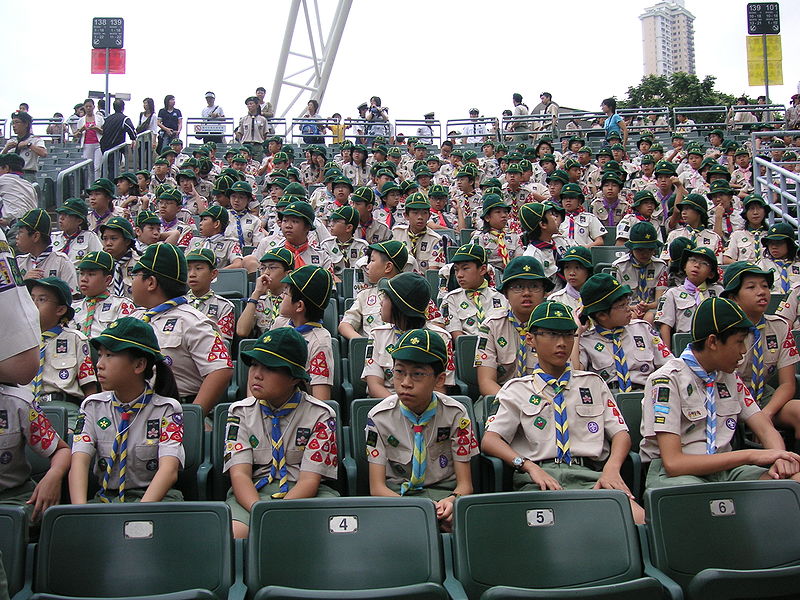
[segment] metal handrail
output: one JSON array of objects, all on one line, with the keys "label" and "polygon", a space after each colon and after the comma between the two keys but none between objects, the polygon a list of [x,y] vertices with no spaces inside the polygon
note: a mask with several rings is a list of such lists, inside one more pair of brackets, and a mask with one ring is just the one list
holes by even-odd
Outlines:
[{"label": "metal handrail", "polygon": [[128,155],[127,150],[129,146],[129,142],[125,141],[105,151],[102,156],[101,165],[101,176],[113,180],[117,173],[118,168],[122,162],[118,160],[110,164],[111,157],[118,154],[126,157],[126,163]]},{"label": "metal handrail", "polygon": [[[473,142],[466,142],[466,138],[482,138],[480,143],[491,140],[496,141],[499,139],[500,124],[498,119],[494,117],[480,117],[477,118],[448,119],[446,122],[446,130],[448,133],[456,128],[472,125],[482,125],[485,131],[483,134],[466,134],[462,135],[462,143],[475,143]],[[463,134],[463,131],[458,132]]]},{"label": "metal handrail", "polygon": [[[775,216],[794,227],[799,243],[800,241],[800,231],[797,213],[800,202],[800,174],[788,170],[760,156],[754,155],[752,168],[753,176],[754,193],[762,195],[772,209],[770,217],[774,222]],[[751,147],[755,149],[757,138],[772,137],[775,132],[752,132],[751,137]],[[800,131],[781,132],[792,137],[800,135]],[[790,214],[793,208],[795,215]],[[763,168],[764,174],[760,174]]]},{"label": "metal handrail", "polygon": [[188,146],[190,136],[198,139],[215,136],[232,137],[234,133],[235,125],[234,119],[229,117],[219,118],[190,117],[186,119],[186,143]]},{"label": "metal handrail", "polygon": [[[56,181],[55,198],[56,208],[60,207],[63,203],[65,197],[76,197],[80,195],[81,190],[85,189],[92,182],[94,171],[93,159],[84,159],[77,163],[60,171],[57,176]],[[70,185],[70,193],[66,196],[64,192],[65,181]],[[76,180],[78,185],[73,185]]]},{"label": "metal handrail", "polygon": [[[411,137],[419,138],[423,143],[430,144],[441,145],[443,138],[442,124],[440,120],[436,119],[398,119],[394,121],[394,127],[395,137],[401,134],[407,139]],[[416,130],[422,126],[430,127],[433,135],[422,135]],[[414,131],[409,132],[405,131],[410,128]]]},{"label": "metal handrail", "polygon": [[134,163],[132,167],[136,170],[151,170],[154,162],[154,137],[151,131],[148,130],[141,133],[136,136],[136,145],[133,158]]}]

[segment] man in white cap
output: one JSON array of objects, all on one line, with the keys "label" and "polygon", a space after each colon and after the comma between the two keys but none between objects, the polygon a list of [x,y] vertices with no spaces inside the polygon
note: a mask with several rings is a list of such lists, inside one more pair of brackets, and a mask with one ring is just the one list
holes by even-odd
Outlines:
[{"label": "man in white cap", "polygon": [[[208,91],[205,95],[207,106],[202,109],[201,117],[205,119],[221,119],[225,117],[222,107],[216,104],[215,95],[213,91]],[[218,143],[223,143],[223,136],[219,135],[213,135],[211,136],[204,136],[202,139],[203,143],[211,141]]]}]

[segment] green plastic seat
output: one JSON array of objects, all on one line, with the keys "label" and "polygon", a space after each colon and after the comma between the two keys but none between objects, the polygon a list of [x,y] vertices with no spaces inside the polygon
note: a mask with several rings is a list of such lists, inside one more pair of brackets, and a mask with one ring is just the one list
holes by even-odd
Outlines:
[{"label": "green plastic seat", "polygon": [[465,228],[460,231],[459,236],[460,244],[465,245],[469,243],[471,238],[475,231],[474,229],[469,228]]},{"label": "green plastic seat", "polygon": [[438,269],[429,269],[425,271],[425,277],[429,287],[432,301],[439,307],[439,300],[440,286],[443,283],[440,278]]},{"label": "green plastic seat", "polygon": [[606,246],[615,246],[617,237],[616,230],[616,226],[606,226],[607,233],[603,237],[603,244]]},{"label": "green plastic seat", "polygon": [[788,295],[786,294],[776,294],[771,294],[769,303],[766,310],[766,314],[774,315],[779,305],[785,301]]},{"label": "green plastic seat", "polygon": [[800,590],[800,485],[792,481],[744,481],[657,488],[645,492],[645,505],[650,556],[654,566],[681,585],[689,599],[797,597]]},{"label": "green plastic seat", "polygon": [[338,324],[339,320],[338,307],[338,302],[336,297],[331,297],[324,312],[323,325],[326,328],[333,338],[338,338]]},{"label": "green plastic seat", "polygon": [[186,500],[200,500],[200,487],[198,481],[198,471],[204,458],[204,418],[202,406],[194,404],[183,404],[183,443],[185,455],[184,467],[179,473],[176,487],[181,490]]},{"label": "green plastic seat", "polygon": [[547,598],[593,598],[662,599],[664,590],[655,573],[647,574],[641,558],[639,537],[633,522],[627,495],[617,490],[581,490],[577,491],[519,492],[466,496],[456,499],[452,545],[452,563],[446,553],[448,572],[445,584],[452,599]]},{"label": "green plastic seat", "polygon": [[674,333],[672,337],[671,349],[674,356],[678,357],[685,349],[689,344],[691,340],[691,333],[686,332],[682,333]]},{"label": "green plastic seat", "polygon": [[25,563],[27,539],[28,518],[23,508],[19,506],[0,505],[0,556],[6,576],[9,595],[12,597],[24,587],[25,579]]},{"label": "green plastic seat", "polygon": [[603,266],[609,266],[616,260],[628,252],[625,247],[610,245],[608,246],[594,246],[590,248],[592,257],[592,262],[596,271]]},{"label": "green plastic seat", "polygon": [[644,397],[642,392],[628,392],[626,393],[618,393],[615,398],[617,404],[628,427],[631,440],[631,450],[629,454],[630,461],[623,462],[622,473],[623,478],[629,484],[631,491],[637,499],[641,498],[643,489],[643,470],[639,448],[642,437],[640,428],[642,416],[642,402]]},{"label": "green plastic seat", "polygon": [[246,556],[245,580],[249,593],[254,600],[277,598],[336,598],[340,599],[385,598],[446,599],[447,595],[442,585],[441,544],[433,503],[428,499],[415,498],[357,497],[294,500],[287,502],[258,502],[253,507]]},{"label": "green plastic seat", "polygon": [[234,547],[230,524],[231,514],[227,504],[208,502],[96,504],[51,507],[43,516],[34,581],[34,598],[153,598],[166,600],[226,598],[232,583]]},{"label": "green plastic seat", "polygon": [[218,275],[216,279],[211,286],[214,292],[226,298],[243,298],[247,297],[248,289],[248,274],[246,269],[240,269],[225,269],[219,270]]},{"label": "green plastic seat", "polygon": [[354,338],[349,340],[348,359],[348,372],[347,381],[343,383],[344,390],[347,401],[348,408],[345,412],[349,413],[349,406],[355,398],[364,398],[367,394],[367,389],[366,384],[361,378],[365,363],[365,357],[368,339],[364,337]]},{"label": "green plastic seat", "polygon": [[478,339],[476,335],[461,335],[456,338],[455,343],[456,383],[461,387],[461,391],[471,398],[473,401],[477,401],[480,395],[477,378],[477,370],[474,364],[475,355]]},{"label": "green plastic seat", "polygon": [[[61,439],[67,441],[67,424],[68,420],[66,407],[60,406],[49,406],[45,402],[41,406],[43,412],[50,422],[56,432]],[[41,456],[35,452],[26,443],[25,450],[26,457],[31,465],[31,475],[34,480],[38,481],[43,477],[50,467],[50,459]]]}]

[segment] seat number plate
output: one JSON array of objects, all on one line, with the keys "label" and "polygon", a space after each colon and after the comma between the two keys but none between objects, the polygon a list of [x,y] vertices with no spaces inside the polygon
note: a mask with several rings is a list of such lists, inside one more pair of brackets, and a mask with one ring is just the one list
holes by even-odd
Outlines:
[{"label": "seat number plate", "polygon": [[552,509],[535,509],[526,511],[527,525],[531,527],[537,527],[550,526],[554,525],[554,514]]},{"label": "seat number plate", "polygon": [[710,501],[710,511],[712,516],[726,516],[735,515],[735,506],[733,500],[729,499],[719,499]]},{"label": "seat number plate", "polygon": [[358,529],[358,517],[354,516],[332,516],[329,520],[329,529],[330,533],[355,533]]}]

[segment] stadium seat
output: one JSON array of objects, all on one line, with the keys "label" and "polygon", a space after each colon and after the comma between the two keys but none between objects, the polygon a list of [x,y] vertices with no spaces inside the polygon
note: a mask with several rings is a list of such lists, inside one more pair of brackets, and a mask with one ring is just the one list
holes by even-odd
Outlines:
[{"label": "stadium seat", "polygon": [[627,495],[617,490],[581,490],[577,491],[519,492],[465,496],[455,501],[454,534],[446,536],[452,543],[452,555],[445,546],[447,573],[445,585],[452,599],[488,600],[506,598],[591,598],[660,599],[664,597],[664,589],[657,578],[667,579],[642,563],[639,538],[633,522]]},{"label": "stadium seat", "polygon": [[441,544],[433,503],[428,499],[412,498],[359,497],[351,498],[300,499],[289,502],[258,502],[253,507],[246,556],[245,579],[249,593],[255,600],[301,598],[377,599],[382,598],[446,599],[447,595],[442,585]]},{"label": "stadium seat", "polygon": [[12,597],[24,587],[25,581],[25,565],[27,538],[28,518],[24,509],[20,506],[0,505],[0,556],[6,574],[9,596]]},{"label": "stadium seat", "polygon": [[471,335],[459,335],[455,341],[456,383],[461,389],[462,394],[469,396],[473,401],[477,401],[480,395],[477,378],[477,372],[474,362],[475,353],[477,345],[477,336]]},{"label": "stadium seat", "polygon": [[629,455],[630,460],[623,463],[622,472],[623,479],[629,484],[631,491],[638,500],[642,497],[643,483],[643,468],[639,452],[640,444],[642,438],[640,428],[642,416],[642,410],[643,392],[638,392],[618,393],[615,398],[618,406],[628,427],[631,440],[631,449]]},{"label": "stadium seat", "polygon": [[609,266],[616,260],[627,252],[627,248],[616,246],[593,246],[591,248],[592,262],[596,271],[605,266]]},{"label": "stadium seat", "polygon": [[218,403],[213,410],[213,428],[211,434],[210,448],[208,452],[211,464],[209,476],[208,492],[210,500],[224,500],[230,485],[230,477],[222,471],[224,453],[227,417],[228,411],[231,403]]},{"label": "stadium seat", "polygon": [[44,515],[38,547],[33,599],[76,598],[154,598],[169,600],[226,598],[233,581],[233,544],[230,522],[230,509],[223,503],[201,502],[164,503],[94,504],[51,507]]},{"label": "stadium seat", "polygon": [[770,297],[770,301],[768,305],[766,310],[766,314],[774,315],[779,305],[786,300],[787,296],[786,294],[776,294],[772,293]]},{"label": "stadium seat", "polygon": [[202,489],[198,481],[198,471],[203,461],[204,453],[203,443],[204,439],[204,419],[202,406],[194,404],[183,404],[183,425],[184,429],[183,442],[185,457],[184,467],[179,473],[176,487],[181,490],[186,500],[192,500],[205,499],[200,495]]},{"label": "stadium seat", "polygon": [[674,356],[678,357],[684,350],[689,344],[691,340],[691,333],[687,332],[682,333],[674,333],[672,337],[672,347],[671,349]]},{"label": "stadium seat", "polygon": [[[67,411],[65,407],[61,406],[49,406],[45,402],[41,406],[43,412],[60,438],[69,444],[67,437]],[[25,449],[26,456],[31,466],[31,476],[35,481],[39,481],[50,468],[50,459],[41,456],[32,450],[30,446],[26,444]]]},{"label": "stadium seat", "polygon": [[475,231],[474,229],[469,228],[465,228],[460,231],[460,235],[459,239],[461,245],[465,245],[469,243],[471,238]]},{"label": "stadium seat", "polygon": [[[365,357],[368,338],[364,337],[354,338],[349,340],[348,360],[349,372],[347,381],[343,382],[343,386],[348,406],[356,398],[362,398],[366,396],[367,392],[366,383],[362,381],[361,376],[365,363]],[[349,414],[349,410],[344,411]]]},{"label": "stadium seat", "polygon": [[326,328],[333,338],[338,338],[338,325],[339,321],[338,302],[336,297],[331,297],[324,312],[323,321],[323,326]]},{"label": "stadium seat", "polygon": [[441,279],[439,275],[439,271],[436,269],[430,269],[425,271],[425,277],[429,287],[431,298],[435,304],[439,307],[439,301],[438,297],[440,292]]},{"label": "stadium seat", "polygon": [[218,271],[218,276],[211,286],[214,292],[223,297],[228,298],[242,298],[247,297],[248,288],[247,269],[223,269]]},{"label": "stadium seat", "polygon": [[617,237],[616,232],[616,226],[606,226],[607,232],[603,238],[603,244],[606,246],[615,246]]},{"label": "stadium seat", "polygon": [[689,599],[797,597],[800,586],[800,485],[792,481],[742,481],[650,489],[644,494],[650,557],[654,566],[681,585]]}]

